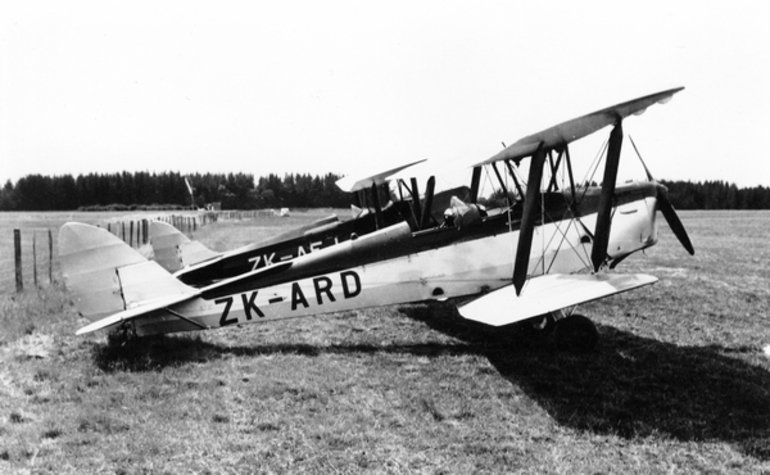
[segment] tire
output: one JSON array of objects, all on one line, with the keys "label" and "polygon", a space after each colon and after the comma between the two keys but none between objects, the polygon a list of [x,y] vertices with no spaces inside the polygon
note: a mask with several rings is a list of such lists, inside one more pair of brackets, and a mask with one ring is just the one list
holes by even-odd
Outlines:
[{"label": "tire", "polygon": [[599,335],[598,331],[594,323],[589,319],[583,315],[573,314],[557,322],[556,327],[556,341],[559,349],[576,353],[587,353],[593,351],[597,344]]},{"label": "tire", "polygon": [[526,335],[530,337],[541,338],[546,338],[552,335],[556,329],[557,322],[553,315],[549,314],[546,314],[541,316],[524,321],[519,324],[524,330]]}]

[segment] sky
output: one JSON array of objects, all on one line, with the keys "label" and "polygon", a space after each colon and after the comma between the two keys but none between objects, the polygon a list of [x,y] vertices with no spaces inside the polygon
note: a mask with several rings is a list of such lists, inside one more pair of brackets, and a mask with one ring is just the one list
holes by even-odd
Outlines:
[{"label": "sky", "polygon": [[[72,1],[1,2],[0,7],[0,183],[30,174],[50,175],[149,171],[208,172],[347,174],[367,169],[386,169],[424,158],[472,164],[494,155],[506,144],[550,126],[614,104],[673,87],[686,87],[670,101],[624,121],[624,132],[632,137],[655,178],[674,180],[723,180],[744,187],[770,184],[770,160],[762,145],[770,127],[770,41],[763,2],[487,1],[173,1]],[[608,129],[571,146],[573,161],[588,166],[608,136]],[[627,139],[623,147],[621,179],[645,178]]]}]

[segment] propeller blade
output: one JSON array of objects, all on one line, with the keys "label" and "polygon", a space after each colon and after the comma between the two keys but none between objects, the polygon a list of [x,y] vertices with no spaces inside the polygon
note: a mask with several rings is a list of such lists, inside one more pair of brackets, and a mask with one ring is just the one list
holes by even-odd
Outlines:
[{"label": "propeller blade", "polygon": [[658,208],[662,213],[668,224],[680,242],[690,255],[694,255],[694,248],[684,227],[669,199],[668,190],[664,185],[658,183],[652,175],[642,157],[632,138],[629,136],[632,145],[645,171],[649,181],[657,184],[657,198]]},{"label": "propeller blade", "polygon": [[512,280],[518,296],[520,293],[526,281],[532,244],[533,233],[538,209],[540,190],[546,153],[541,145],[533,156],[530,164],[530,168],[519,236],[515,258],[514,271]]},{"label": "propeller blade", "polygon": [[657,198],[658,208],[662,213],[671,229],[680,242],[690,255],[694,255],[694,248],[689,238],[688,234],[669,199],[667,187],[658,184],[658,191]]},{"label": "propeller blade", "polygon": [[623,137],[622,127],[622,123],[619,119],[610,135],[607,157],[597,215],[597,219],[591,256],[591,260],[595,271],[597,272],[606,259],[611,225],[611,213],[619,163],[621,145]]}]

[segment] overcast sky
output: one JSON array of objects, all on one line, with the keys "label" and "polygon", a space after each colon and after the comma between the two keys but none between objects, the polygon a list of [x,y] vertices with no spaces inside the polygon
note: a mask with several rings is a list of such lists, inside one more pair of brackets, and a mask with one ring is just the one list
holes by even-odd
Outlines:
[{"label": "overcast sky", "polygon": [[[482,161],[517,139],[557,123],[643,95],[678,86],[687,87],[668,104],[653,106],[643,116],[629,118],[624,125],[657,178],[692,180],[725,180],[743,186],[770,185],[770,158],[763,145],[770,130],[770,36],[764,2],[722,1],[644,2],[390,1],[280,2],[105,1],[3,2],[0,6],[0,181],[16,180],[31,172],[50,175],[126,171],[245,172],[260,176],[271,172],[348,173],[371,161],[385,168],[420,159]],[[607,134],[573,148],[573,159],[587,164],[593,160]],[[627,140],[622,162],[636,178],[643,178]]]}]

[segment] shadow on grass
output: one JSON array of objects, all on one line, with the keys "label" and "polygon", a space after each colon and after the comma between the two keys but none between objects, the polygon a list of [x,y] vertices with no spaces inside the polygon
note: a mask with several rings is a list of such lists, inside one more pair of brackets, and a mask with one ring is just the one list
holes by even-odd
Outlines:
[{"label": "shadow on grass", "polygon": [[119,372],[124,371],[135,372],[158,371],[166,367],[171,367],[194,362],[204,362],[228,356],[239,356],[248,357],[277,354],[294,354],[310,356],[317,356],[322,354],[403,353],[432,357],[440,355],[467,354],[478,354],[474,348],[464,343],[450,345],[435,343],[375,345],[371,344],[345,344],[320,346],[301,343],[269,344],[256,344],[252,346],[232,346],[220,345],[204,341],[200,337],[176,336],[158,336],[134,339],[121,346],[105,344],[96,344],[93,348],[94,361],[99,368],[107,372]]},{"label": "shadow on grass", "polygon": [[121,347],[94,345],[94,361],[104,371],[151,371],[192,362],[203,362],[232,355],[245,357],[281,353],[315,356],[320,354],[403,353],[425,356],[472,354],[486,356],[503,377],[521,388],[560,424],[579,430],[631,439],[652,436],[699,442],[716,441],[730,443],[746,454],[761,460],[770,460],[770,373],[733,355],[756,351],[749,348],[685,347],[641,337],[606,326],[599,326],[600,342],[596,350],[585,355],[557,351],[552,340],[538,341],[519,329],[505,332],[461,319],[451,305],[417,305],[400,309],[406,315],[460,341],[451,343],[423,343],[387,345],[351,344],[320,346],[305,344],[280,344],[245,346],[219,345],[203,341],[199,337],[173,336],[136,339]]},{"label": "shadow on grass", "polygon": [[770,372],[731,355],[756,351],[750,348],[729,349],[716,346],[702,347],[685,347],[642,337],[599,324],[600,343],[592,353],[578,354],[557,351],[551,339],[535,343],[527,333],[513,330],[501,337],[499,332],[464,321],[452,308],[424,307],[404,311],[411,317],[424,322],[432,328],[465,341],[490,360],[503,377],[522,388],[560,424],[580,430],[629,438],[661,436],[683,441],[721,441],[736,446],[744,453],[761,460],[770,460]]}]

